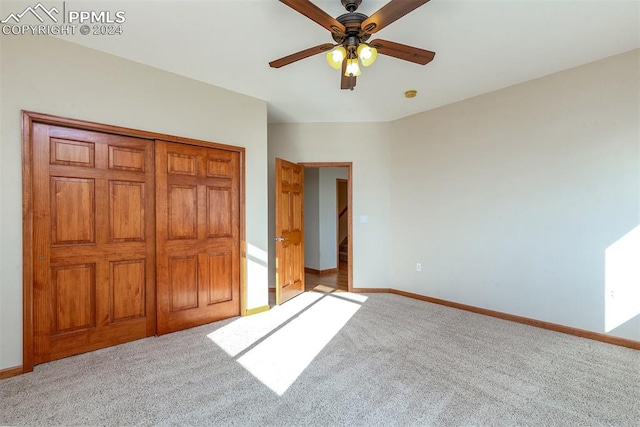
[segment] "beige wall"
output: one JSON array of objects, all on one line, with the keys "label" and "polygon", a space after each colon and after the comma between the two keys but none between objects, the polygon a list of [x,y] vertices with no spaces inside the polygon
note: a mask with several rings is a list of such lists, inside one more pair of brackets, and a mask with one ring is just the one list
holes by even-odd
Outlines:
[{"label": "beige wall", "polygon": [[1,74],[0,83],[0,197],[2,204],[0,211],[0,369],[21,365],[22,351],[22,273],[21,234],[22,227],[21,196],[21,131],[20,110],[27,110],[246,147],[246,234],[249,247],[247,307],[251,308],[267,305],[267,187],[267,136],[266,103],[262,101],[45,36],[1,36],[0,41]]},{"label": "beige wall", "polygon": [[[639,51],[637,50],[403,119],[392,123],[391,180],[391,275],[393,287],[439,298],[594,331],[640,340],[640,204]],[[626,320],[611,330],[611,318],[622,315]],[[416,262],[422,263],[422,272],[416,272]]]},{"label": "beige wall", "polygon": [[[353,251],[354,255],[353,276],[353,286],[358,287],[388,287],[390,283],[389,267],[390,253],[389,249],[390,241],[390,207],[389,132],[389,123],[310,123],[308,124],[271,124],[268,128],[269,187],[269,221],[270,267],[274,264],[273,238],[274,234],[274,211],[273,178],[274,158],[279,157],[294,162],[353,162]],[[275,285],[275,271],[269,268],[270,285]],[[360,223],[360,215],[368,215],[368,223]]]}]

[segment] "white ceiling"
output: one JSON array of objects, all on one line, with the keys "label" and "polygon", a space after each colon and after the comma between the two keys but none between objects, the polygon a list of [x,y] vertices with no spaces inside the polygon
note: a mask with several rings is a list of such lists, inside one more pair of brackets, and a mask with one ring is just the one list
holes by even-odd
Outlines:
[{"label": "white ceiling", "polygon": [[[339,90],[340,72],[329,67],[323,55],[317,55],[279,69],[271,69],[267,62],[303,49],[332,41],[328,31],[276,0],[249,0],[95,1],[66,1],[77,8],[80,3],[90,10],[125,10],[126,16],[123,36],[72,36],[70,41],[267,101],[269,122],[388,121],[461,100],[640,47],[640,1],[633,0],[433,0],[380,31],[372,39],[381,38],[434,51],[437,57],[429,65],[422,66],[381,55],[372,67],[364,68],[354,91]],[[334,17],[345,12],[339,0],[314,0],[315,4]],[[370,15],[385,4],[387,0],[364,0],[358,11]],[[418,97],[405,100],[403,93],[409,89],[418,90]]]}]

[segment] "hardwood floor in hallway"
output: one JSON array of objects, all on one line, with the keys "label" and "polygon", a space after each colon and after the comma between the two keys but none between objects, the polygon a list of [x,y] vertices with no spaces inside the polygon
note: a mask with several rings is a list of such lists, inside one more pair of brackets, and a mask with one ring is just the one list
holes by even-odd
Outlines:
[{"label": "hardwood floor in hallway", "polygon": [[[317,288],[317,290],[324,291],[335,289],[339,292],[348,292],[348,263],[344,262],[340,262],[337,273],[327,274],[321,275],[305,272],[305,291],[312,291]],[[271,308],[275,305],[275,288],[269,288],[269,304]]]},{"label": "hardwood floor in hallway", "polygon": [[340,262],[337,273],[320,275],[306,272],[305,275],[305,290],[308,291],[313,290],[317,285],[322,285],[336,289],[340,291],[348,291],[348,264],[345,262]]}]

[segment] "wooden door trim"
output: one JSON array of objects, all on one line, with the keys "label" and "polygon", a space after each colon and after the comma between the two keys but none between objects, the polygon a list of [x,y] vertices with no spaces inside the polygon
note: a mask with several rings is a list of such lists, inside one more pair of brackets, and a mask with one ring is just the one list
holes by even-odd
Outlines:
[{"label": "wooden door trim", "polygon": [[27,116],[30,120],[29,123],[33,122],[52,125],[57,125],[67,127],[118,135],[127,136],[151,140],[162,140],[172,142],[215,148],[244,153],[246,148],[218,143],[159,133],[117,126],[94,122],[63,117],[23,110],[22,114]]},{"label": "wooden door trim", "polygon": [[22,156],[23,160],[22,169],[23,232],[23,331],[23,356],[22,369],[23,373],[32,372],[34,364],[34,352],[33,343],[34,335],[33,312],[33,199],[32,152],[32,145],[31,130],[35,119],[23,110],[22,115]]},{"label": "wooden door trim", "polygon": [[299,162],[298,164],[302,165],[306,168],[338,167],[346,167],[348,171],[347,186],[347,200],[349,208],[347,213],[348,219],[348,267],[348,290],[350,293],[353,289],[353,235],[352,231],[353,227],[352,178],[352,162]]},{"label": "wooden door trim", "polygon": [[35,123],[61,126],[65,127],[117,135],[135,137],[154,141],[161,140],[183,144],[221,149],[239,153],[240,179],[240,281],[240,295],[241,315],[246,315],[246,267],[245,202],[245,148],[223,144],[164,134],[105,124],[22,110],[21,114],[22,150],[22,168],[23,258],[23,354],[22,373],[33,372],[34,360],[33,335],[34,334],[33,311],[33,211],[32,191],[33,183],[32,128]]}]

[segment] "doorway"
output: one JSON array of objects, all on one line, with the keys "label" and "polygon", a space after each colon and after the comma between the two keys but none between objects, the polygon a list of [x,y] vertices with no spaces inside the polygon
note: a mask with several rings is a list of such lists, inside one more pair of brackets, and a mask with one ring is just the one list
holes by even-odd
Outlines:
[{"label": "doorway", "polygon": [[[308,265],[303,250],[302,257],[287,256],[284,243],[289,240],[284,234],[300,233],[304,236],[304,230],[308,225],[318,225],[319,218],[309,217],[309,209],[303,205],[301,209],[292,209],[292,201],[298,200],[298,197],[293,197],[293,193],[305,196],[305,175],[312,175],[324,169],[343,169],[347,188],[347,204],[352,207],[352,162],[307,162],[293,163],[276,157],[274,190],[275,196],[275,264],[276,268],[275,287],[270,289],[270,305],[279,305],[287,299],[279,298],[287,286],[300,281],[287,279],[301,276],[303,284],[296,294],[323,284],[335,289],[339,285],[344,291],[353,291],[353,259],[352,208],[345,212],[347,226],[346,251],[346,261],[338,265],[336,207],[337,198],[335,176],[329,180],[330,195],[328,199],[332,201],[328,216],[333,225],[330,232],[332,238],[330,255],[335,267],[324,269]],[[299,174],[303,178],[300,183],[290,187],[282,177],[292,177]],[[286,171],[300,168],[295,174]],[[302,244],[303,249],[305,244],[303,237]],[[295,262],[301,258],[301,262]]]},{"label": "doorway", "polygon": [[[353,166],[352,162],[300,162],[299,164],[305,167],[305,171],[317,169],[321,171],[327,168],[331,169],[338,168],[346,170],[346,178],[339,178],[346,182],[346,195],[348,208],[345,213],[347,229],[346,244],[347,242],[346,261],[340,266],[336,256],[336,263],[338,266],[338,274],[334,277],[346,284],[346,290],[352,293],[353,287],[353,268],[354,264],[353,259],[353,185]],[[333,186],[334,201],[337,203],[337,185],[334,177]],[[326,274],[320,281],[328,282],[330,278]],[[332,221],[336,221],[335,210]],[[305,226],[308,221],[305,217]]]},{"label": "doorway", "polygon": [[319,285],[344,291],[348,291],[348,277],[349,263],[348,250],[349,246],[348,231],[350,225],[348,219],[348,168],[328,166],[315,167],[305,164],[305,265],[305,276],[306,290],[310,290]]}]

